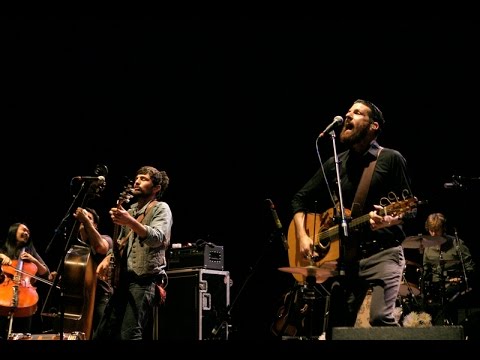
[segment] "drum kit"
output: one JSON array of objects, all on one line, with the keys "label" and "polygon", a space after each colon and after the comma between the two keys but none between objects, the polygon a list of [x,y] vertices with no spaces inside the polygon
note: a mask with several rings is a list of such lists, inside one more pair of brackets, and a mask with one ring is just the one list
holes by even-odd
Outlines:
[{"label": "drum kit", "polygon": [[[454,265],[455,270],[451,272],[446,269],[452,267],[453,263],[460,264],[459,259],[445,260],[438,260],[443,269],[437,278],[434,277],[431,266],[423,264],[422,266],[413,261],[406,259],[404,272],[398,295],[398,305],[401,311],[402,317],[413,311],[434,314],[433,324],[452,324],[456,321],[451,316],[449,308],[453,306],[453,302],[459,300],[472,289],[467,287],[466,276]],[[426,236],[421,235],[408,237],[401,243],[404,249],[417,249],[423,261],[423,254],[425,248],[437,246],[439,247],[447,241],[446,237],[436,236]]]},{"label": "drum kit", "polygon": [[[407,259],[405,265],[405,267],[401,285],[400,284],[399,296],[403,298],[408,297],[415,297],[421,294],[424,286],[423,277],[423,270],[422,266],[415,262]],[[405,249],[417,249],[421,255],[426,247],[439,246],[446,242],[446,237],[419,235],[417,236],[408,236],[402,243],[402,247]]]}]

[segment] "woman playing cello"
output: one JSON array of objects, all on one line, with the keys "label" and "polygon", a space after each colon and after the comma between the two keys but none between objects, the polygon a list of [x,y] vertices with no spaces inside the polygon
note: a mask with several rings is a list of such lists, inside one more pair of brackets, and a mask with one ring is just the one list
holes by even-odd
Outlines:
[{"label": "woman playing cello", "polygon": [[[22,333],[27,333],[31,332],[32,322],[32,317],[37,308],[38,295],[30,280],[36,276],[47,279],[49,274],[49,268],[37,252],[30,237],[30,231],[26,224],[22,223],[15,223],[10,226],[6,240],[0,248],[0,258],[1,268],[5,276],[4,280],[0,285],[0,329],[0,339],[7,339],[11,331]],[[16,303],[15,308],[10,308],[10,305],[5,306],[5,304]],[[15,320],[11,321],[12,315]],[[13,299],[9,298],[13,295]]]}]

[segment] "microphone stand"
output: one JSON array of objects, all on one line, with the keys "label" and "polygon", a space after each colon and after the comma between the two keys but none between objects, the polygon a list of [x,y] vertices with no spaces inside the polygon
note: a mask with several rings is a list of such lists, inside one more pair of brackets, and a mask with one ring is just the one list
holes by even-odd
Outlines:
[{"label": "microphone stand", "polygon": [[[335,132],[333,129],[329,134],[331,138],[334,155],[335,168],[336,172],[336,178],[338,190],[337,204],[335,204],[335,221],[339,227],[339,257],[337,263],[337,272],[340,278],[332,284],[330,293],[327,294],[325,310],[323,333],[320,338],[331,338],[330,313],[330,306],[334,288],[338,286],[342,290],[342,278],[346,277],[345,260],[345,255],[346,251],[345,244],[347,243],[349,234],[348,223],[344,205],[340,171],[340,162],[338,157],[335,138],[336,138]],[[338,289],[334,292],[338,293]]]},{"label": "microphone stand", "polygon": [[447,276],[445,268],[445,261],[443,257],[443,252],[440,247],[439,254],[440,276],[440,288],[441,312],[437,316],[443,315],[443,325],[451,325],[450,313],[447,308],[448,303],[446,297],[446,280]]},{"label": "microphone stand", "polygon": [[338,195],[340,210],[340,218],[339,233],[339,238],[340,243],[339,250],[339,259],[337,265],[338,269],[338,273],[341,277],[346,275],[345,271],[344,258],[345,251],[344,246],[348,237],[348,224],[343,200],[340,171],[339,161],[336,146],[335,137],[336,139],[335,131],[333,130],[329,133],[332,140],[332,144],[334,153],[334,157],[338,190]]}]

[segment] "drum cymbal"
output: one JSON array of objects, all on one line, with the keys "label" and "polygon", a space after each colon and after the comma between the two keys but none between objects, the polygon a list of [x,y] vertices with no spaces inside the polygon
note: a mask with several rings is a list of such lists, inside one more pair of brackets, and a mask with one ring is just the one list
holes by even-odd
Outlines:
[{"label": "drum cymbal", "polygon": [[336,269],[336,260],[331,262],[327,262],[318,267],[313,265],[306,266],[302,267],[281,267],[277,269],[281,271],[294,274],[300,274],[306,277],[311,276],[315,277],[317,283],[322,283],[330,277],[338,275],[338,272],[334,269]]},{"label": "drum cymbal", "polygon": [[446,242],[447,240],[446,238],[438,236],[434,237],[432,236],[428,236],[424,235],[426,236],[410,236],[405,239],[402,243],[402,246],[405,248],[416,249],[420,249],[437,245],[440,245]]}]

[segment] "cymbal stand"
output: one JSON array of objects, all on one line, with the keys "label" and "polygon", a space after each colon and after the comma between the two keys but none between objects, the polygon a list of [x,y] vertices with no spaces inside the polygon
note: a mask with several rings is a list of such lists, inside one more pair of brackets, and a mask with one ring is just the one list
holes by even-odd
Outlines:
[{"label": "cymbal stand", "polygon": [[316,277],[314,272],[307,274],[305,282],[301,290],[303,295],[303,299],[307,305],[306,324],[304,333],[307,339],[312,340],[325,340],[328,323],[329,310],[330,298],[330,293],[321,285],[326,293],[325,298],[325,304],[323,320],[322,333],[318,337],[313,335],[314,327],[314,305],[317,298],[316,293],[318,291],[315,286],[316,284]]},{"label": "cymbal stand", "polygon": [[449,318],[450,314],[447,308],[449,303],[446,298],[446,294],[447,274],[445,269],[445,265],[446,261],[443,258],[443,252],[440,248],[439,261],[441,270],[440,275],[440,292],[441,310],[439,315],[443,315],[443,325],[452,325],[452,320]]},{"label": "cymbal stand", "polygon": [[465,282],[465,291],[469,291],[470,290],[468,282],[468,278],[465,266],[465,264],[462,252],[460,250],[460,242],[456,228],[454,228],[454,235],[455,233],[454,240],[454,245],[457,253],[460,259],[460,261]]},{"label": "cymbal stand", "polygon": [[[467,273],[465,265],[465,262],[462,251],[460,249],[460,240],[458,236],[457,230],[454,226],[454,245],[462,267],[462,271],[464,280],[464,287],[459,286],[458,291],[452,296],[448,299],[448,303],[453,303],[458,296],[466,294],[472,290],[469,285]],[[466,317],[468,320],[469,312],[469,308],[470,307],[466,306]]]},{"label": "cymbal stand", "polygon": [[[417,307],[416,308],[420,307],[420,304],[416,297],[415,293],[413,288],[407,280],[406,278],[405,271],[402,275],[403,280],[405,283],[407,287],[408,292],[406,297],[412,300],[413,305]],[[422,279],[420,279],[420,284],[422,281]]]},{"label": "cymbal stand", "polygon": [[315,298],[315,290],[314,288],[316,281],[315,275],[307,275],[306,280],[302,288],[303,299],[307,305],[306,324],[305,329],[306,329],[305,333],[308,339],[312,339],[313,333],[313,324],[314,326],[313,318],[313,314],[314,310],[313,309]]}]

